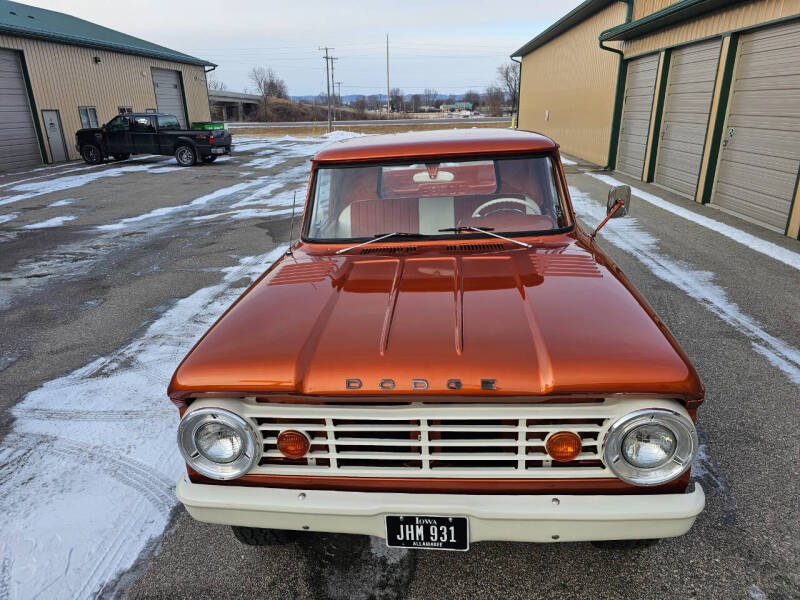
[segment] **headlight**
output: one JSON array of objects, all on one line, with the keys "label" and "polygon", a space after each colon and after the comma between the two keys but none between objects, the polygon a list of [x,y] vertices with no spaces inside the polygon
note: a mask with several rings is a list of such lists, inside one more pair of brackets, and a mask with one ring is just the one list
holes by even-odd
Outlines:
[{"label": "headlight", "polygon": [[202,408],[185,414],[178,428],[178,442],[181,453],[188,464],[199,473],[213,479],[226,480],[235,479],[248,472],[259,458],[257,438],[250,424],[243,418],[230,411],[214,408]]},{"label": "headlight", "polygon": [[618,419],[610,428],[606,438],[603,453],[606,464],[619,478],[629,483],[642,486],[658,485],[673,480],[685,472],[690,466],[696,454],[698,446],[697,434],[693,424],[690,420],[675,412],[663,409],[652,409],[632,412]]}]

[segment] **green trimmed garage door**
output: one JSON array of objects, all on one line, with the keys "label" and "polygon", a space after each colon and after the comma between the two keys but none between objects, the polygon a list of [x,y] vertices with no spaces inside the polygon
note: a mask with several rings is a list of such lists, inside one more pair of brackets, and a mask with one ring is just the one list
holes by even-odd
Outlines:
[{"label": "green trimmed garage door", "polygon": [[654,182],[693,199],[695,195],[704,148],[709,115],[720,57],[721,38],[676,49],[671,56],[658,148]]},{"label": "green trimmed garage door", "polygon": [[800,21],[762,29],[741,36],[727,120],[724,130],[712,203],[724,209],[781,232],[785,230],[800,166]]},{"label": "green trimmed garage door", "polygon": [[638,179],[642,179],[653,99],[658,68],[659,54],[655,54],[630,60],[627,67],[626,84],[616,164],[616,169]]},{"label": "green trimmed garage door", "polygon": [[185,130],[187,128],[186,117],[186,112],[184,106],[184,94],[180,74],[178,71],[165,69],[153,68],[152,73],[158,112],[176,116]]},{"label": "green trimmed garage door", "polygon": [[42,158],[33,119],[19,55],[16,51],[0,49],[0,129],[3,139],[0,145],[0,171],[11,171],[41,164]]}]

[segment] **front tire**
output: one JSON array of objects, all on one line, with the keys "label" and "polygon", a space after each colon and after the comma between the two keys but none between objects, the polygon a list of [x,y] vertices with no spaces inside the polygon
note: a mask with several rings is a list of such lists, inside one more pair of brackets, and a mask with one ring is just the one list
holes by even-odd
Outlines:
[{"label": "front tire", "polygon": [[192,146],[186,145],[181,145],[176,148],[175,155],[176,160],[179,166],[186,167],[190,167],[196,164],[197,160],[197,155],[195,150]]},{"label": "front tire", "polygon": [[207,156],[203,156],[201,160],[202,160],[203,163],[212,163],[219,157],[216,155],[211,155]]},{"label": "front tire", "polygon": [[103,162],[103,154],[100,148],[94,144],[86,144],[81,147],[80,153],[83,159],[87,164],[94,165],[99,164]]},{"label": "front tire", "polygon": [[284,545],[289,544],[295,541],[301,533],[296,531],[255,528],[238,526],[232,526],[233,535],[242,543],[251,546],[267,546]]}]

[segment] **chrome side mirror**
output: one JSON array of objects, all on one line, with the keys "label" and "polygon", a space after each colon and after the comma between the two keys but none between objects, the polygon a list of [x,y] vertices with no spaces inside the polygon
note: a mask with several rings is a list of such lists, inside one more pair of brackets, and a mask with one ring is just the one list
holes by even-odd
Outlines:
[{"label": "chrome side mirror", "polygon": [[[607,204],[607,214],[612,218],[617,218],[622,217],[628,214],[631,196],[631,188],[627,185],[615,186],[609,190]],[[615,206],[621,201],[622,205],[618,210],[614,211]]]},{"label": "chrome side mirror", "polygon": [[609,190],[607,204],[607,215],[605,218],[589,236],[593,240],[599,232],[611,218],[616,218],[628,215],[631,196],[631,189],[628,185],[615,186]]}]

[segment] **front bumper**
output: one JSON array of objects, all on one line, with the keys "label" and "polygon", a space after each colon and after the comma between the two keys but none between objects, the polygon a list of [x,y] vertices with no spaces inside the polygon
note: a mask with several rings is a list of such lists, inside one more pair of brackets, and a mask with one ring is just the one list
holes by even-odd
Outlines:
[{"label": "front bumper", "polygon": [[530,542],[613,540],[673,537],[686,534],[705,505],[705,495],[700,485],[696,483],[693,492],[682,494],[603,495],[494,495],[379,493],[245,487],[190,483],[184,475],[177,483],[177,495],[192,517],[203,522],[251,527],[360,534],[385,537],[384,517],[388,514],[402,515],[469,516],[470,542],[491,540]]}]

